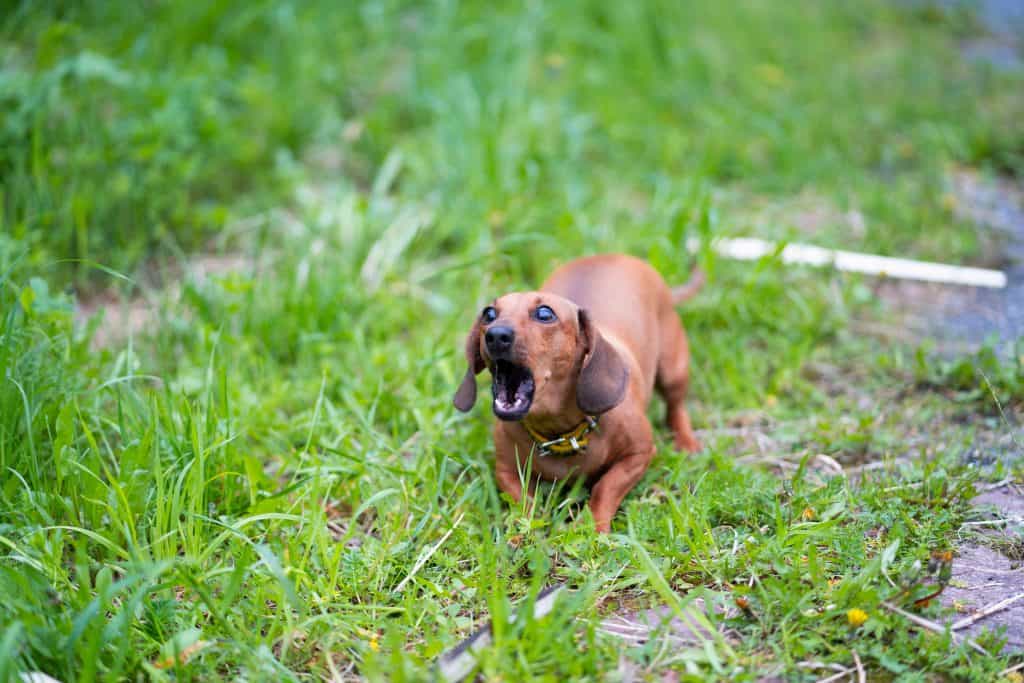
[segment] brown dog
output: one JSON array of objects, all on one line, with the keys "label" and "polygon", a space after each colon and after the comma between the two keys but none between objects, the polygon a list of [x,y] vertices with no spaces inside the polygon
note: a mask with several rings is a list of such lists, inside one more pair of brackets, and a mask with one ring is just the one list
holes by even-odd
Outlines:
[{"label": "brown dog", "polygon": [[655,386],[667,403],[667,422],[674,434],[676,447],[694,451],[699,449],[684,403],[689,377],[689,356],[687,339],[674,306],[692,297],[704,283],[700,271],[695,271],[689,283],[671,290],[651,265],[626,255],[601,255],[572,261],[554,272],[539,291],[507,294],[486,307],[471,329],[466,345],[467,371],[453,402],[460,411],[469,412],[477,398],[475,375],[487,367],[492,375],[493,411],[499,419],[493,430],[496,453],[496,476],[499,487],[519,502],[522,492],[520,474],[531,454],[537,455],[532,464],[533,476],[551,480],[582,476],[592,485],[590,506],[598,532],[606,532],[623,498],[641,478],[655,453],[652,429],[645,412]]}]

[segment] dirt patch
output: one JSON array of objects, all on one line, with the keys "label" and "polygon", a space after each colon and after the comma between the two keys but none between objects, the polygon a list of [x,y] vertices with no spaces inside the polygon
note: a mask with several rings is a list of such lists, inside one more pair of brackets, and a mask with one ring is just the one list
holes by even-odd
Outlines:
[{"label": "dirt patch", "polygon": [[932,5],[952,12],[970,8],[977,25],[978,34],[960,44],[961,53],[967,61],[985,63],[999,70],[1016,70],[1024,67],[1024,5],[1018,0],[975,0],[971,2],[960,0],[900,0],[905,4],[918,7]]},{"label": "dirt patch", "polygon": [[941,596],[941,603],[955,610],[959,615],[947,621],[955,631],[975,638],[987,630],[1006,639],[1005,652],[1024,651],[1024,534],[1024,487],[1008,483],[982,492],[972,500],[977,514],[961,528],[966,540],[957,550],[951,582]]},{"label": "dirt patch", "polygon": [[785,199],[771,198],[745,197],[743,203],[735,207],[734,214],[736,222],[751,224],[756,235],[780,237],[779,229],[794,230],[812,242],[823,230],[839,228],[858,239],[864,238],[868,230],[865,216],[857,208],[841,209],[833,200],[806,190],[796,195]]},{"label": "dirt patch", "polygon": [[990,507],[995,513],[1004,517],[1013,517],[1024,518],[1024,490],[1019,486],[1007,485],[994,490],[983,492],[972,500],[972,504],[979,508]]},{"label": "dirt patch", "polygon": [[937,341],[940,352],[972,351],[977,349],[990,337],[1009,340],[1024,334],[1024,311],[1017,302],[1019,297],[1024,297],[1024,283],[1014,283],[1004,290],[952,286],[906,281],[887,280],[879,283],[875,289],[875,295],[900,317],[900,326],[893,328],[858,321],[857,328],[878,336],[916,343],[930,337]]},{"label": "dirt patch", "polygon": [[1001,70],[1012,70],[1024,68],[1024,62],[1021,58],[1017,49],[1014,44],[1002,39],[991,37],[985,37],[966,41],[961,46],[961,51],[965,58],[970,61],[987,63]]},{"label": "dirt patch", "polygon": [[[959,168],[950,174],[947,182],[954,214],[959,218],[973,223],[983,229],[997,232],[1013,241],[1024,236],[1024,190],[1015,182],[1007,178],[985,176],[971,169]],[[1024,256],[1024,242],[1010,243],[1009,258],[1019,260]]]},{"label": "dirt patch", "polygon": [[[626,612],[614,615],[601,622],[600,632],[625,640],[630,645],[640,645],[654,638],[675,648],[698,646],[717,636],[705,626],[692,619],[685,621],[679,617],[673,609],[667,605],[636,612]],[[703,599],[696,599],[691,606],[692,611],[699,615],[708,613]],[[716,611],[720,619],[735,616],[735,609],[728,613],[719,607]],[[727,632],[722,634],[727,640],[734,638],[734,634]]]},{"label": "dirt patch", "polygon": [[900,317],[901,326],[887,329],[872,321],[858,321],[855,326],[867,332],[908,341],[932,337],[939,343],[939,352],[948,354],[974,350],[993,338],[1006,350],[1008,343],[1024,335],[1024,190],[1010,179],[989,177],[968,169],[959,169],[950,174],[947,185],[953,211],[961,219],[974,223],[989,255],[983,260],[1002,267],[1007,274],[1008,284],[1004,289],[975,288],[902,281],[879,281],[874,294]]},{"label": "dirt patch", "polygon": [[[968,618],[996,605],[1005,600],[1024,593],[1024,568],[1014,563],[1001,553],[984,545],[966,545],[959,548],[954,562],[952,582],[941,595],[942,604],[955,610],[959,614],[947,622],[952,626],[962,619]],[[975,638],[987,631],[998,633],[1005,628],[1002,637],[1007,640],[1002,652],[1018,652],[1024,650],[1024,597],[1002,609],[983,618],[957,631]]]},{"label": "dirt patch", "polygon": [[100,320],[91,340],[92,350],[98,350],[130,338],[141,332],[154,319],[154,303],[140,295],[125,299],[115,290],[104,290],[82,298],[77,302],[74,313],[76,325],[87,326],[96,316],[100,316]]},{"label": "dirt patch", "polygon": [[211,278],[235,272],[247,272],[254,268],[255,262],[252,258],[242,254],[200,254],[194,256],[177,268],[171,278],[171,283],[162,289],[148,289],[126,296],[116,289],[111,288],[88,294],[79,298],[74,313],[76,325],[87,326],[97,316],[101,316],[90,344],[94,350],[110,347],[140,334],[155,321],[160,299],[168,298],[175,301],[179,298],[183,281],[201,283]]},{"label": "dirt patch", "polygon": [[[614,615],[601,622],[599,631],[608,636],[621,639],[626,647],[634,648],[655,640],[659,646],[649,661],[642,664],[624,654],[619,657],[618,672],[621,681],[652,680],[665,681],[679,681],[678,673],[668,668],[673,662],[673,657],[682,650],[700,647],[707,641],[720,636],[690,616],[685,621],[669,606],[661,606],[641,611],[625,611]],[[707,615],[708,607],[703,599],[696,599],[690,606],[691,613],[697,616]],[[727,609],[717,604],[713,609],[720,619],[735,616],[735,608]],[[720,634],[726,641],[732,644],[739,642],[739,635],[732,631],[726,630]]]}]

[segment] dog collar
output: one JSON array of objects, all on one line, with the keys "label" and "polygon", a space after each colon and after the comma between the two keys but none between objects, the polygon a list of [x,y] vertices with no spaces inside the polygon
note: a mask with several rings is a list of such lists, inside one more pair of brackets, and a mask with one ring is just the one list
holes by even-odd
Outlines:
[{"label": "dog collar", "polygon": [[530,427],[525,421],[521,423],[535,443],[539,457],[544,457],[552,454],[565,456],[577,454],[586,450],[589,442],[589,434],[597,429],[598,423],[598,417],[588,415],[580,424],[570,431],[550,439]]}]

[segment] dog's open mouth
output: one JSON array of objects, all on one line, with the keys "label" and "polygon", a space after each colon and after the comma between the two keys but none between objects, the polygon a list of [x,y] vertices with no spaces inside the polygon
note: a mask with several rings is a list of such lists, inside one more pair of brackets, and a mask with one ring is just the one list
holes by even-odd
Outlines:
[{"label": "dog's open mouth", "polygon": [[492,392],[494,397],[493,408],[495,414],[499,419],[512,421],[519,420],[526,416],[532,403],[535,387],[532,375],[526,368],[504,360],[496,360],[492,369]]}]

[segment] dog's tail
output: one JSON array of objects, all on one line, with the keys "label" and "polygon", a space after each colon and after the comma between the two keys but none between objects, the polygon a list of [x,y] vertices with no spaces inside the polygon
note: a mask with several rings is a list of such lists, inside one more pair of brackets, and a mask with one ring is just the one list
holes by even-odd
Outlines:
[{"label": "dog's tail", "polygon": [[699,268],[695,267],[692,272],[689,280],[686,284],[675,287],[671,289],[673,305],[678,305],[687,301],[697,294],[706,282],[706,277],[703,271]]}]

